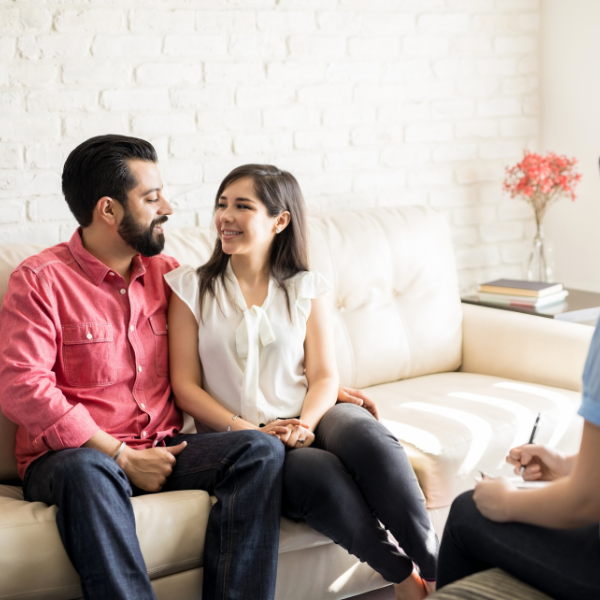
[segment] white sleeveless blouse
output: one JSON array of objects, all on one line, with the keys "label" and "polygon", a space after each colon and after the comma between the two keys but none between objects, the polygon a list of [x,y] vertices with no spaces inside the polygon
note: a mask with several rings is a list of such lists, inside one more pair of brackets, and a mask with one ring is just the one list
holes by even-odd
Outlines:
[{"label": "white sleeveless blouse", "polygon": [[164,276],[171,289],[183,300],[193,313],[199,326],[199,355],[202,366],[202,387],[213,398],[233,413],[256,425],[278,419],[300,416],[308,385],[305,374],[304,347],[306,324],[311,308],[311,299],[330,294],[330,289],[324,278],[316,271],[301,272],[286,281],[291,311],[291,321],[285,294],[275,280],[271,278],[267,297],[261,308],[255,305],[248,308],[229,262],[225,276],[225,286],[219,279],[215,280],[215,296],[206,293],[203,304],[203,319],[200,319],[198,275],[192,267],[183,265]]}]

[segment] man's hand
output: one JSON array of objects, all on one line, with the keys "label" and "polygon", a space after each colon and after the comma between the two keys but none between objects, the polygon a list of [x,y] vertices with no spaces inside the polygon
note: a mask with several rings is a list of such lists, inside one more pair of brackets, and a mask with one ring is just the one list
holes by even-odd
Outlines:
[{"label": "man's hand", "polygon": [[555,480],[569,475],[572,467],[572,461],[561,453],[542,445],[531,444],[528,444],[511,449],[505,460],[514,467],[515,474],[520,474],[522,465],[526,467],[523,473],[523,479],[531,481],[539,480],[548,481]]},{"label": "man's hand", "polygon": [[378,408],[375,402],[360,390],[340,386],[338,392],[338,402],[343,402],[355,404],[364,408],[368,411],[379,421],[380,419]]},{"label": "man's hand", "polygon": [[507,479],[502,477],[491,479],[485,479],[476,485],[474,492],[473,499],[478,509],[482,515],[491,520],[498,522],[506,522],[510,521],[507,505],[509,497],[515,488],[511,485]]},{"label": "man's hand", "polygon": [[147,449],[143,450],[135,450],[125,446],[116,461],[134,485],[147,492],[159,492],[171,473],[176,462],[176,456],[182,452],[188,443],[183,442],[176,446]]}]

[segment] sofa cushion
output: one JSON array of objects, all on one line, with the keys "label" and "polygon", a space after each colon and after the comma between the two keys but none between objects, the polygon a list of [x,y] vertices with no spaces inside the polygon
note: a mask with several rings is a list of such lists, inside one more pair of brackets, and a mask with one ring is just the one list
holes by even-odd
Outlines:
[{"label": "sofa cushion", "polygon": [[[0,597],[5,598],[29,598],[40,600],[80,598],[81,594],[79,579],[68,558],[62,544],[56,524],[56,506],[48,506],[39,502],[24,502],[21,489],[17,487],[0,485]],[[191,490],[159,493],[132,498],[136,522],[136,529],[150,578],[155,578],[197,567],[202,565],[205,533],[211,503],[207,492]]]},{"label": "sofa cushion", "polygon": [[[79,598],[81,594],[79,579],[64,550],[56,525],[56,506],[47,506],[41,502],[24,502],[21,487],[0,485],[0,598],[33,598],[41,600]],[[213,499],[204,491],[191,490],[159,493],[132,498],[138,536],[149,575],[153,579],[202,566],[206,526]],[[297,523],[282,517],[279,552],[284,553],[330,544],[331,540],[318,533],[303,522]]]},{"label": "sofa cushion", "polygon": [[443,216],[428,208],[410,206],[310,217],[310,265],[325,276],[333,290],[335,339],[337,362],[342,384],[358,388],[437,372],[454,370],[461,364],[462,314],[452,244],[448,228]]},{"label": "sofa cushion", "polygon": [[505,456],[510,448],[527,442],[537,413],[542,413],[536,441],[572,453],[578,449],[583,420],[575,414],[580,404],[580,394],[576,392],[484,375],[454,372],[431,375],[372,387],[364,389],[378,404],[383,422],[405,447],[426,497],[428,508],[435,509],[448,506],[459,493],[472,488],[479,469],[493,474],[503,467],[506,474],[513,474],[505,462]]}]

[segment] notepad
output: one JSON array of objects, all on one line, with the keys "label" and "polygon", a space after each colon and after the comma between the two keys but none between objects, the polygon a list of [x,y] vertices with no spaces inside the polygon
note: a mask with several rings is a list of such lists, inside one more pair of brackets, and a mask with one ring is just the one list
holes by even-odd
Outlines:
[{"label": "notepad", "polygon": [[[538,489],[543,488],[551,484],[551,481],[527,481],[523,480],[519,475],[514,477],[507,477],[508,481],[519,489]],[[477,476],[475,479],[476,482],[481,482],[482,478]],[[487,476],[486,479],[495,479],[496,477]]]},{"label": "notepad", "polygon": [[517,476],[508,478],[511,483],[515,484],[518,489],[537,489],[541,488],[546,487],[552,483],[551,481],[524,481],[521,477]]}]

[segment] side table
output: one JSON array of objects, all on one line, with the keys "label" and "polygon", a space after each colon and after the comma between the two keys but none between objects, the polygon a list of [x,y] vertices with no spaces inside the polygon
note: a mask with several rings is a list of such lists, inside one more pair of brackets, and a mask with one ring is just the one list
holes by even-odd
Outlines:
[{"label": "side table", "polygon": [[600,316],[600,293],[564,288],[568,290],[569,294],[563,302],[537,309],[505,304],[498,304],[479,300],[477,296],[468,296],[460,298],[463,303],[479,305],[494,308],[524,313],[544,317],[586,324],[595,326]]}]

